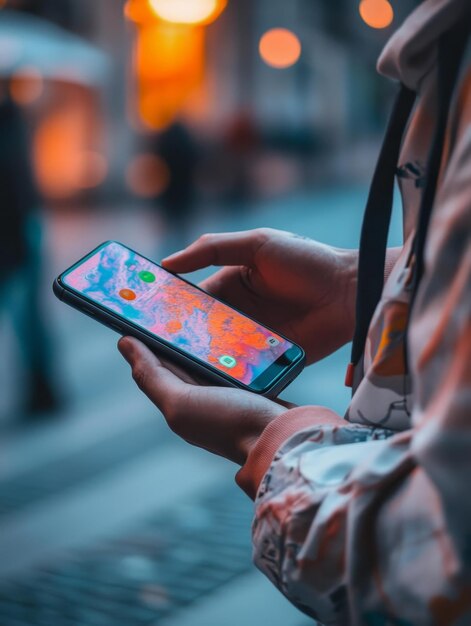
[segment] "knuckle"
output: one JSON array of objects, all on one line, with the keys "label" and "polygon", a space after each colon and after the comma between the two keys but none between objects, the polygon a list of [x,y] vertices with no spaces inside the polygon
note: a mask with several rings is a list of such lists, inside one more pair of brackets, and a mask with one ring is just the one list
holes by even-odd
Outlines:
[{"label": "knuckle", "polygon": [[274,229],[272,229],[268,227],[260,227],[254,230],[254,234],[256,242],[260,245],[264,243],[272,237],[274,233]]},{"label": "knuckle", "polygon": [[256,260],[262,249],[264,249],[267,244],[272,241],[274,232],[273,229],[267,228],[258,228],[254,233],[253,248],[253,252],[254,260]]},{"label": "knuckle", "polygon": [[205,233],[199,237],[198,241],[205,244],[210,243],[213,239],[214,236],[213,233]]},{"label": "knuckle", "polygon": [[209,253],[212,260],[212,264],[217,265],[219,264],[219,252],[217,243],[217,239],[214,233],[206,233],[201,236],[199,240],[201,244]]}]

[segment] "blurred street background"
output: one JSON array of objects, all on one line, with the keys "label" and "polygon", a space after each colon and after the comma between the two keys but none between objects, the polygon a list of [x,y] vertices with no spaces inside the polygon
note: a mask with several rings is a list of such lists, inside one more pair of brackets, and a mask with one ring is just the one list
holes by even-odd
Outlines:
[{"label": "blurred street background", "polygon": [[[344,247],[356,247],[369,182],[395,86],[375,73],[376,56],[415,3],[411,0],[335,0],[99,0],[0,0],[0,353],[0,626],[101,626],[155,624],[178,626],[234,626],[238,625],[305,626],[312,622],[292,607],[251,564],[250,527],[253,504],[234,486],[235,465],[179,442],[150,403],[137,389],[116,347],[117,335],[54,299],[51,288],[54,277],[102,241],[114,238],[156,260],[189,243],[203,233],[271,226]],[[348,345],[324,361],[310,367],[282,394],[285,399],[301,404],[323,404],[343,414],[350,394],[343,384]],[[400,207],[395,207],[391,244],[401,244]],[[189,277],[199,282],[210,270]]]}]

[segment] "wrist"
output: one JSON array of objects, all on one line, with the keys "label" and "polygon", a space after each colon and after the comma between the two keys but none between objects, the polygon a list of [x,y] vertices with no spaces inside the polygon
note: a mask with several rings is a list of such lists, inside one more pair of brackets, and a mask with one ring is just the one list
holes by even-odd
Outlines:
[{"label": "wrist", "polygon": [[250,454],[254,448],[262,433],[266,426],[266,425],[258,431],[259,432],[244,436],[239,438],[237,446],[237,459],[234,460],[238,465],[243,466],[246,462]]},{"label": "wrist", "polygon": [[265,429],[282,414],[286,413],[285,407],[273,402],[269,409],[261,411],[257,414],[252,416],[242,416],[238,425],[235,435],[235,458],[232,459],[241,466],[245,464],[250,454],[255,447]]},{"label": "wrist", "polygon": [[272,462],[277,452],[282,445],[295,434],[306,429],[321,428],[327,426],[340,427],[346,422],[328,408],[317,406],[305,406],[292,409],[284,412],[275,419],[271,420],[254,443],[242,467],[236,475],[236,483],[254,500],[261,481]]}]

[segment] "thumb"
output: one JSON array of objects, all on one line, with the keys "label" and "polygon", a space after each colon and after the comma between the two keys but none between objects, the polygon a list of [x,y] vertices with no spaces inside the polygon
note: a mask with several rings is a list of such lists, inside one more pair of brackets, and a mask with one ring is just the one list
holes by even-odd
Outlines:
[{"label": "thumb", "polygon": [[133,378],[137,385],[162,412],[166,414],[170,405],[175,410],[175,403],[188,386],[185,382],[165,367],[152,351],[140,341],[131,337],[122,337],[118,343],[118,348],[121,354],[131,366]]}]

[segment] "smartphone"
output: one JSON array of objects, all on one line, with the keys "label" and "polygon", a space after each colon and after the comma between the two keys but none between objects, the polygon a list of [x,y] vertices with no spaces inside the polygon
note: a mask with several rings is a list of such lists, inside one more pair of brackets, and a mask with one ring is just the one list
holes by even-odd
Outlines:
[{"label": "smartphone", "polygon": [[305,362],[304,350],[291,341],[194,285],[120,243],[107,240],[57,277],[53,285],[54,293],[59,299],[120,333],[138,338],[157,354],[167,358],[208,383],[236,387],[269,397],[275,397],[301,372]]}]

